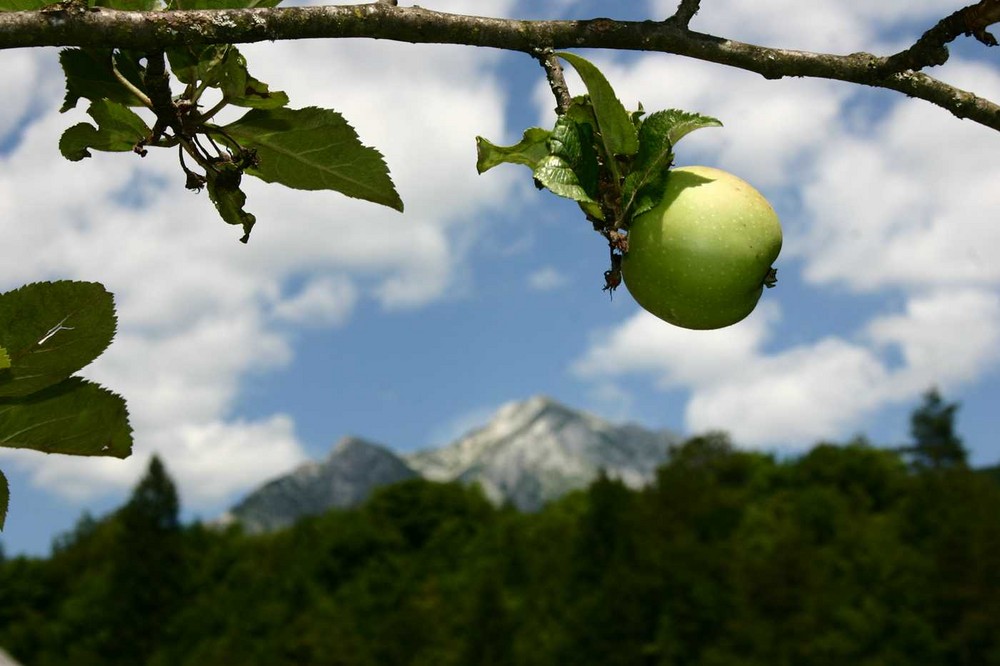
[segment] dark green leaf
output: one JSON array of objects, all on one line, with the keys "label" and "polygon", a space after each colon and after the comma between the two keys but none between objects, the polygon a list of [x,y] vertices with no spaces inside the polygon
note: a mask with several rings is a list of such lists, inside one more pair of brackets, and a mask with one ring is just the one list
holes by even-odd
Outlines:
[{"label": "dark green leaf", "polygon": [[0,397],[25,396],[60,382],[95,359],[108,347],[115,333],[116,320],[112,295],[96,282],[56,281],[30,284],[0,295],[0,343],[9,353],[11,367],[0,371]]},{"label": "dark green leaf", "polygon": [[692,131],[703,127],[722,126],[718,120],[679,110],[673,109],[653,113],[641,124],[639,132],[639,150],[634,160],[631,173],[626,176],[623,187],[623,199],[626,215],[631,219],[655,207],[662,197],[670,168],[673,162],[673,147],[679,139]]},{"label": "dark green leaf", "polygon": [[127,457],[131,454],[132,438],[125,401],[119,396],[96,384],[77,377],[73,377],[26,397],[0,399],[0,446],[31,449],[47,453],[57,453],[74,455]]},{"label": "dark green leaf", "polygon": [[31,11],[40,9],[46,5],[51,4],[52,0],[0,0],[0,11]]},{"label": "dark green leaf", "polygon": [[[82,98],[93,100],[107,99],[128,106],[143,106],[143,103],[116,78],[111,67],[112,53],[111,49],[68,49],[60,52],[60,61],[66,77],[66,94],[60,111],[64,112],[75,107],[78,100]],[[138,62],[130,54],[116,53],[114,59],[118,71],[138,89],[143,90]]]},{"label": "dark green leaf", "polygon": [[109,100],[99,100],[92,103],[88,109],[88,113],[98,124],[101,129],[109,131],[122,137],[137,140],[145,138],[152,131],[143,119],[126,106]]},{"label": "dark green leaf", "polygon": [[221,163],[206,171],[208,193],[222,219],[229,224],[242,226],[244,233],[240,240],[244,243],[248,241],[251,230],[256,221],[254,215],[245,211],[246,195],[240,188],[242,173],[233,163]]},{"label": "dark green leaf", "polygon": [[[638,129],[642,122],[642,118],[646,113],[641,102],[638,105],[638,109],[630,114],[631,119],[634,126]],[[641,144],[640,147],[641,150]]]},{"label": "dark green leaf", "polygon": [[[303,109],[254,109],[223,130],[244,148],[255,149],[260,163],[246,172],[269,182],[276,182],[296,189],[313,190],[327,189],[338,191],[348,196],[381,204],[402,211],[403,205],[389,175],[381,154],[376,150],[361,144],[355,131],[338,112],[309,106]],[[219,138],[232,144],[225,137]]]},{"label": "dark green leaf", "polygon": [[480,174],[502,163],[508,163],[523,164],[534,170],[540,160],[549,154],[547,142],[552,132],[539,128],[528,128],[523,134],[521,141],[514,145],[505,147],[498,146],[481,137],[476,137],[477,147],[477,170]]},{"label": "dark green leaf", "polygon": [[197,45],[178,47],[167,49],[166,53],[173,74],[180,82],[188,84],[196,84],[201,81],[217,81],[218,71],[231,45]]},{"label": "dark green leaf", "polygon": [[3,529],[9,505],[9,486],[6,478],[2,471],[0,471],[0,532]]},{"label": "dark green leaf", "polygon": [[598,171],[599,167],[596,153],[593,147],[593,135],[590,125],[578,123],[564,115],[558,118],[547,143],[550,154],[538,163],[534,172],[535,179],[556,194],[581,202],[593,202],[597,194]]},{"label": "dark green leaf", "polygon": [[593,199],[587,192],[586,188],[582,186],[577,175],[573,169],[565,160],[554,155],[549,155],[540,162],[534,172],[534,178],[555,194],[564,197],[580,202],[594,203]]},{"label": "dark green leaf", "polygon": [[66,129],[60,139],[59,144],[60,151],[65,158],[71,161],[79,161],[92,155],[87,148],[93,147],[102,150],[97,146],[102,143],[102,139],[97,129],[88,123],[83,122],[72,126]]},{"label": "dark green leaf", "polygon": [[273,109],[283,107],[288,104],[289,98],[283,91],[270,91],[268,85],[256,79],[249,74],[245,58],[234,46],[230,46],[221,66],[219,82],[224,98],[231,104],[244,107],[266,109]]},{"label": "dark green leaf", "polygon": [[280,91],[270,91],[268,85],[254,78],[248,73],[246,60],[234,45],[209,45],[207,46],[188,46],[169,49],[167,53],[174,75],[183,83],[194,84],[202,82],[211,87],[220,88],[227,102],[239,106],[257,108],[279,108],[288,104],[288,96]]},{"label": "dark green leaf", "polygon": [[72,162],[91,156],[88,147],[103,151],[116,152],[131,151],[137,143],[150,135],[151,130],[139,116],[123,105],[106,100],[98,100],[91,103],[87,113],[98,123],[98,129],[86,123],[80,123],[67,129],[61,137],[59,145],[61,153]]},{"label": "dark green leaf", "polygon": [[569,107],[564,114],[572,120],[580,124],[590,125],[592,130],[598,126],[597,119],[594,113],[594,108],[588,95],[581,95],[573,98]]},{"label": "dark green leaf", "polygon": [[665,133],[670,143],[675,146],[681,138],[698,129],[709,127],[721,127],[722,123],[718,119],[676,109],[669,109],[652,115],[645,121],[644,125],[652,120],[654,115],[662,117],[657,121],[656,133]]},{"label": "dark green leaf", "polygon": [[622,155],[633,155],[638,149],[637,133],[631,117],[615,94],[610,84],[597,67],[580,56],[571,53],[561,52],[556,54],[571,64],[580,76],[587,88],[597,121],[599,134],[609,156]]},{"label": "dark green leaf", "polygon": [[623,186],[623,197],[625,216],[628,221],[654,208],[661,199],[665,190],[669,170],[642,172],[633,172],[625,178]]},{"label": "dark green leaf", "polygon": [[125,11],[150,11],[158,8],[159,4],[158,0],[91,0],[93,6],[106,7],[110,9]]}]

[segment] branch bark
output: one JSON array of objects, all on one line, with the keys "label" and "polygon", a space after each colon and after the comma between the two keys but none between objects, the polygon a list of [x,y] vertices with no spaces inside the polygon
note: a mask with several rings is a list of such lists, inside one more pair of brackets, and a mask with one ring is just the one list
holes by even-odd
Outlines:
[{"label": "branch bark", "polygon": [[[0,13],[0,49],[46,46],[106,47],[153,51],[176,45],[199,43],[235,43],[318,38],[370,38],[416,43],[445,43],[520,51],[533,56],[543,49],[592,48],[670,53],[753,71],[767,78],[808,77],[831,79],[893,90],[931,102],[956,115],[1000,131],[1000,105],[914,70],[924,62],[899,55],[882,57],[866,53],[836,55],[764,47],[691,31],[680,21],[620,21],[601,18],[579,21],[526,21],[449,14],[416,7],[398,7],[387,1],[361,5],[182,11],[128,12],[97,8],[80,12],[47,8],[41,11]],[[984,0],[962,19],[975,18],[971,29],[982,32],[994,19],[996,0]],[[698,3],[682,2],[682,9],[693,10]]]}]

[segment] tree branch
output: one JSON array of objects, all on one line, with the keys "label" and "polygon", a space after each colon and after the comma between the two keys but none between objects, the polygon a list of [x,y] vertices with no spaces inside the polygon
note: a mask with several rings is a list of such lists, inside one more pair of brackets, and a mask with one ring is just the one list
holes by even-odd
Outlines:
[{"label": "tree branch", "polygon": [[[398,7],[387,1],[361,5],[182,11],[128,12],[96,8],[85,12],[52,11],[0,12],[0,49],[45,46],[116,47],[148,52],[172,46],[200,43],[238,43],[315,38],[371,38],[417,43],[447,43],[520,51],[533,55],[540,49],[594,48],[671,53],[752,71],[772,80],[788,76],[823,78],[894,90],[935,104],[958,116],[1000,131],[1000,105],[905,67],[909,61],[898,55],[887,58],[864,53],[837,55],[769,48],[689,31],[670,19],[662,22],[597,19],[578,21],[524,21],[449,14],[413,7]],[[964,29],[982,32],[998,18],[1000,0],[985,0],[963,11]],[[692,10],[697,3],[685,0],[678,9]],[[945,36],[956,28],[949,22]]]},{"label": "tree branch", "polygon": [[957,11],[940,21],[932,28],[924,33],[918,41],[910,47],[886,59],[885,65],[888,71],[918,70],[925,67],[944,64],[949,56],[946,45],[963,34],[972,36],[980,42],[988,46],[998,46],[997,39],[985,29],[993,23],[1000,22],[1000,0],[982,0],[980,2]]}]

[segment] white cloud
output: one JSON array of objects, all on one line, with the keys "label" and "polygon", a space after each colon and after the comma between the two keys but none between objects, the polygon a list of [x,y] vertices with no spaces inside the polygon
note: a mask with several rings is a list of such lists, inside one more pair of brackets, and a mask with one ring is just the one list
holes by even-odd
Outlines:
[{"label": "white cloud", "polygon": [[341,324],[349,317],[358,297],[356,287],[345,277],[338,278],[320,277],[309,282],[294,296],[278,303],[274,309],[275,316],[288,322],[306,325],[334,325]]},{"label": "white cloud", "polygon": [[[816,284],[846,284],[856,291],[871,291],[887,287],[928,288],[937,285],[1000,285],[1000,265],[990,253],[1000,242],[1000,231],[994,213],[1000,209],[1000,162],[995,158],[1000,148],[1000,136],[976,124],[958,120],[942,110],[924,102],[899,103],[865,135],[841,136],[817,144],[814,178],[803,188],[805,222],[799,236],[792,236],[786,250],[806,260],[805,278]],[[986,95],[1000,96],[1000,74],[988,67],[956,61],[948,72],[957,80],[975,79],[974,89]]]},{"label": "white cloud", "polygon": [[19,91],[19,94],[6,96],[5,102],[0,108],[0,142],[18,129],[19,125],[25,122],[25,117],[50,86],[46,86],[47,79],[43,77],[39,60],[27,50],[12,51],[5,59],[5,66],[0,71],[0,90]]},{"label": "white cloud", "polygon": [[1000,362],[1000,297],[995,293],[969,289],[958,294],[943,292],[911,298],[903,312],[874,319],[852,339],[833,336],[775,351],[767,350],[768,334],[779,322],[776,306],[762,303],[752,316],[735,326],[715,331],[690,331],[673,327],[642,311],[597,338],[573,369],[578,376],[601,387],[626,375],[648,375],[659,388],[686,388],[691,395],[685,410],[686,427],[693,432],[722,428],[731,432],[737,442],[751,446],[806,447],[820,439],[842,437],[855,429],[878,408],[912,398],[931,385],[954,386],[973,380]]},{"label": "white cloud", "polygon": [[877,318],[869,324],[867,336],[880,346],[896,346],[903,359],[903,367],[893,374],[897,395],[911,395],[935,382],[944,389],[974,380],[1000,360],[1000,295],[997,291],[971,288],[944,288],[913,298],[908,302],[904,313]]},{"label": "white cloud", "polygon": [[559,289],[565,286],[569,283],[569,278],[553,266],[545,266],[535,271],[528,276],[527,280],[530,288],[537,291],[550,291]]},{"label": "white cloud", "polygon": [[763,303],[739,325],[711,331],[695,331],[668,325],[653,316],[641,313],[631,317],[611,331],[597,337],[584,357],[574,365],[574,371],[582,376],[606,378],[624,374],[646,373],[654,376],[663,389],[699,383],[717,383],[733,376],[764,342],[768,321],[778,317],[777,307]]},{"label": "white cloud", "polygon": [[[161,454],[177,479],[187,505],[204,506],[298,464],[305,456],[288,415],[274,414],[243,421],[232,416],[243,383],[251,376],[286,364],[292,356],[289,335],[295,325],[345,325],[360,300],[373,298],[384,307],[416,307],[448,296],[487,211],[507,202],[514,175],[476,176],[474,135],[503,135],[504,94],[493,70],[497,53],[444,47],[345,42],[301,42],[241,47],[255,76],[289,92],[294,107],[317,105],[339,109],[358,130],[363,142],[383,150],[406,207],[406,215],[333,193],[295,191],[245,178],[249,209],[259,218],[248,246],[237,243],[240,231],[221,222],[206,195],[185,192],[175,154],[151,149],[149,157],[98,154],[80,164],[62,159],[56,144],[63,129],[85,117],[82,109],[60,116],[61,82],[54,52],[4,52],[0,57],[12,89],[28,89],[36,75],[45,97],[17,145],[0,159],[0,289],[39,279],[70,278],[101,281],[116,295],[120,331],[112,347],[84,373],[128,398],[137,449],[131,460],[88,460],[8,452],[38,486],[76,498],[121,491],[133,483],[153,450]],[[22,113],[15,103],[0,120],[0,131],[10,131]],[[496,2],[490,8],[500,11],[510,3]]]}]

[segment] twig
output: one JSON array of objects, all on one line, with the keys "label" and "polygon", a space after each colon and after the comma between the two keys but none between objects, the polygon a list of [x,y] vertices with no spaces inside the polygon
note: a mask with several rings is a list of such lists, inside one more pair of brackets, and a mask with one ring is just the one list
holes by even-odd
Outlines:
[{"label": "twig", "polygon": [[694,16],[699,11],[700,5],[700,0],[681,0],[674,15],[667,21],[682,29],[688,29],[690,22]]},{"label": "twig", "polygon": [[109,56],[110,60],[110,65],[112,72],[116,79],[138,99],[144,106],[153,111],[153,103],[147,95],[139,89],[120,72],[117,67],[114,60],[114,53],[113,50]]},{"label": "twig", "polygon": [[556,100],[556,113],[561,116],[567,112],[572,102],[572,98],[565,80],[563,69],[552,48],[535,49],[534,54],[545,70],[548,82]]},{"label": "twig", "polygon": [[169,81],[169,74],[166,67],[164,50],[159,50],[146,54],[147,65],[144,74],[144,82],[148,91],[152,109],[158,118],[153,127],[151,143],[156,143],[167,128],[173,129],[174,135],[180,138],[183,146],[185,137],[183,123],[176,105],[173,101]]},{"label": "twig", "polygon": [[961,35],[971,35],[986,46],[998,46],[997,39],[985,29],[993,23],[1000,22],[1000,0],[982,0],[977,4],[968,6],[939,21],[935,26],[928,30],[910,47],[885,59],[883,67],[886,72],[899,72],[907,70],[919,70],[925,67],[945,64],[949,56],[948,50],[946,45]]}]

